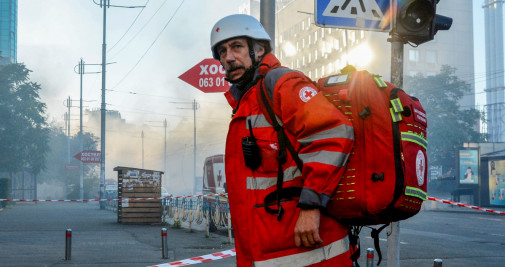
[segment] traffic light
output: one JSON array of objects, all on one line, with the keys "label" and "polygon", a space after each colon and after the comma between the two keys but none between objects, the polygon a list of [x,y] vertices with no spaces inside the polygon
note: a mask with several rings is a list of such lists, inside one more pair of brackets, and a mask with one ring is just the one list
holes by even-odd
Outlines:
[{"label": "traffic light", "polygon": [[433,39],[438,30],[448,30],[452,24],[452,18],[436,14],[436,6],[439,0],[396,0],[397,2],[396,9],[395,24],[393,31],[400,35],[404,40],[418,45],[429,41]]}]

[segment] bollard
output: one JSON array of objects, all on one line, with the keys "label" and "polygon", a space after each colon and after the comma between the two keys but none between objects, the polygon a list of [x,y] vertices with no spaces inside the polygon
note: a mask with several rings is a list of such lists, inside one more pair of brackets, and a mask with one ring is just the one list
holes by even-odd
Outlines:
[{"label": "bollard", "polygon": [[228,235],[228,239],[230,244],[234,243],[232,241],[232,233],[231,216],[229,210],[227,216]]},{"label": "bollard", "polygon": [[209,218],[210,216],[208,208],[205,212],[206,212],[206,237],[209,238],[210,236],[210,225],[209,220],[211,219]]},{"label": "bollard", "polygon": [[71,260],[71,246],[72,230],[70,229],[66,229],[66,236],[65,253],[65,260]]},{"label": "bollard", "polygon": [[368,248],[367,251],[367,257],[366,266],[368,267],[372,267],[374,263],[374,249],[372,248]]},{"label": "bollard", "polygon": [[162,228],[161,230],[162,244],[162,259],[166,259],[170,258],[168,256],[167,237],[167,230],[166,228]]},{"label": "bollard", "polygon": [[434,262],[434,267],[442,267],[442,263],[443,263],[442,259],[435,259]]}]

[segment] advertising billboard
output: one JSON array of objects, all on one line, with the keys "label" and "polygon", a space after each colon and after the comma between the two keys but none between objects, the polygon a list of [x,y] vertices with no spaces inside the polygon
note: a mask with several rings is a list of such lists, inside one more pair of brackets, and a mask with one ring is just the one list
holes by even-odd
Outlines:
[{"label": "advertising billboard", "polygon": [[505,160],[491,160],[488,162],[489,186],[489,200],[491,205],[505,205],[505,176],[504,178],[505,170]]},{"label": "advertising billboard", "polygon": [[479,185],[479,150],[474,148],[459,148],[459,184],[475,185]]}]

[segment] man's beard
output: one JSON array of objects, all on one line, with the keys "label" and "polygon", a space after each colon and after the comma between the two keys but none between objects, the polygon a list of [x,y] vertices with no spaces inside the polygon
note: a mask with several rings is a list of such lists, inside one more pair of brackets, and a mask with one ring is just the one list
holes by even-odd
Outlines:
[{"label": "man's beard", "polygon": [[[255,71],[255,68],[252,66],[247,69],[242,65],[236,64],[232,64],[226,71],[226,76],[225,80],[233,84],[237,84],[240,87],[248,83],[253,79]],[[233,80],[230,79],[229,73],[230,73],[238,69],[243,69],[244,71],[243,75],[237,79]]]}]

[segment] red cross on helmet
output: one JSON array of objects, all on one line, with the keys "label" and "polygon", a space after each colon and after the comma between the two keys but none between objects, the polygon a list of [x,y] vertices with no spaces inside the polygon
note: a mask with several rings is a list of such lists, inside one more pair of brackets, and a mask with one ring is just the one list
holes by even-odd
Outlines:
[{"label": "red cross on helmet", "polygon": [[252,39],[268,41],[270,43],[270,47],[274,47],[273,46],[271,39],[259,21],[255,18],[251,16],[243,14],[235,14],[223,18],[216,23],[212,29],[210,40],[211,48],[213,55],[215,59],[219,60],[219,56],[216,50],[217,46],[224,41],[234,38],[239,37],[248,37]]}]

